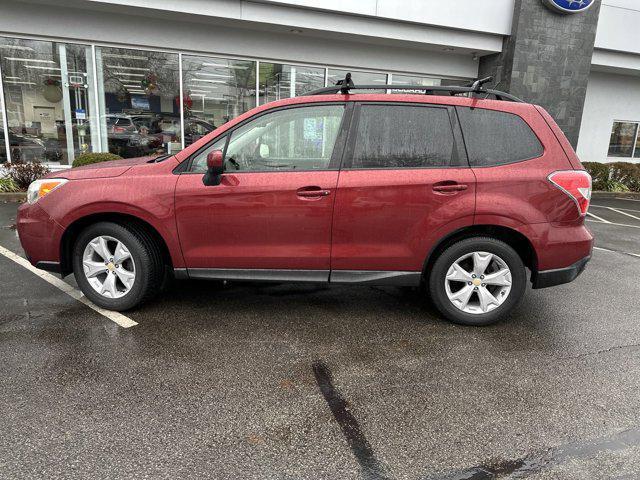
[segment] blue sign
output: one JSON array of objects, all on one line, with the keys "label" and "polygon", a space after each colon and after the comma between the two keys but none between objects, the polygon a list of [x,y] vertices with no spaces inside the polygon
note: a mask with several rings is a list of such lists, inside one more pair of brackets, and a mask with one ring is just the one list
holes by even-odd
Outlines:
[{"label": "blue sign", "polygon": [[571,14],[583,12],[590,8],[594,4],[596,0],[543,0],[546,5],[552,9],[558,12],[566,14]]}]

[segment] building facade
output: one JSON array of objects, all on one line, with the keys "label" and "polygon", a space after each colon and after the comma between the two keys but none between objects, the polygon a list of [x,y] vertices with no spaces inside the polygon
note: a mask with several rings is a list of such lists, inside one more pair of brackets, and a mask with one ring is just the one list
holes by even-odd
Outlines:
[{"label": "building facade", "polygon": [[[463,84],[479,76],[493,75],[495,87],[545,107],[556,118],[583,161],[640,161],[640,29],[640,3],[636,0],[478,0],[471,2],[372,0],[165,0],[0,0],[0,161],[42,161],[57,169],[69,166],[77,155],[86,152],[112,152],[124,157],[178,151],[216,127],[259,104],[304,93],[334,83],[350,71],[357,84]],[[562,13],[563,6],[580,11]]]}]

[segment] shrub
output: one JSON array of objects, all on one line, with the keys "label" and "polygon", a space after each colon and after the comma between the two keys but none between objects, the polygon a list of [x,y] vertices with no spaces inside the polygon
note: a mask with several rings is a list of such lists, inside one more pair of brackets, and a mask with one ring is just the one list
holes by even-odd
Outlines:
[{"label": "shrub", "polygon": [[119,160],[123,158],[113,153],[83,153],[76,157],[72,165],[73,167],[77,167],[86,165],[108,161]]},{"label": "shrub", "polygon": [[19,188],[13,179],[8,177],[0,177],[0,193],[9,193],[18,192]]},{"label": "shrub", "polygon": [[635,192],[640,192],[640,164],[636,164],[625,162],[617,162],[609,164],[611,172],[610,176],[611,180],[618,182],[628,187],[628,190]]},{"label": "shrub", "polygon": [[610,168],[608,164],[596,162],[583,162],[582,164],[591,176],[593,183],[593,190],[608,191],[607,186],[609,179],[609,172]]},{"label": "shrub", "polygon": [[624,192],[632,191],[635,192],[640,192],[640,164],[636,164],[628,162],[600,163],[595,162],[584,162],[583,165],[593,178],[593,190],[597,191]]},{"label": "shrub", "polygon": [[5,166],[7,173],[7,177],[13,181],[20,190],[26,190],[30,183],[42,177],[51,171],[49,169],[45,164],[29,162],[31,163],[12,163]]}]

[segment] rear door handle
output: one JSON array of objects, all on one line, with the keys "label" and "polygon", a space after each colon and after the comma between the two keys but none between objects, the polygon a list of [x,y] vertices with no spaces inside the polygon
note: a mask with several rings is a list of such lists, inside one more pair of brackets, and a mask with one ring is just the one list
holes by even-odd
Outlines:
[{"label": "rear door handle", "polygon": [[310,186],[308,187],[302,187],[296,191],[297,196],[304,198],[319,198],[324,197],[330,195],[330,190],[326,190],[316,186]]},{"label": "rear door handle", "polygon": [[433,185],[433,191],[437,192],[448,193],[453,193],[466,190],[469,186],[465,184],[447,184],[445,185]]}]

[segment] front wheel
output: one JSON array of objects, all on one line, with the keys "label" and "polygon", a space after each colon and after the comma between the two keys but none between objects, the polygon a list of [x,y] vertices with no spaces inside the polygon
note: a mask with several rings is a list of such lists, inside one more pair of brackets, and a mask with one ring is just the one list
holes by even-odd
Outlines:
[{"label": "front wheel", "polygon": [[520,303],[526,289],[526,271],[523,263],[516,251],[504,242],[488,237],[473,237],[455,243],[444,250],[436,260],[430,273],[428,285],[431,297],[437,309],[449,320],[458,324],[481,326],[496,322],[510,313]]},{"label": "front wheel", "polygon": [[145,232],[132,226],[106,222],[99,222],[88,227],[80,233],[73,250],[73,268],[76,281],[86,297],[99,306],[110,310],[121,311],[130,309],[151,298],[159,289],[163,278],[164,268],[157,245]]}]

